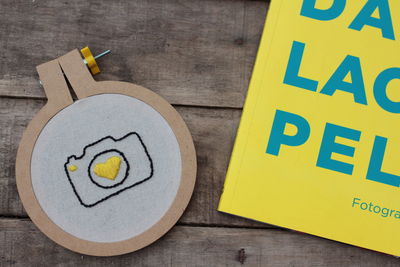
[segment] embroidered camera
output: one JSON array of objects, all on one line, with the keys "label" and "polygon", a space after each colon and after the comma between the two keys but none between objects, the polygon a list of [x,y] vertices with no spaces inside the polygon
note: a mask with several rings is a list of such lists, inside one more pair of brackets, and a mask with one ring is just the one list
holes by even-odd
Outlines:
[{"label": "embroidered camera", "polygon": [[65,171],[73,190],[81,205],[88,207],[92,207],[102,202],[142,183],[153,177],[153,162],[141,137],[136,132],[132,132],[119,139],[109,136],[103,138],[84,147],[82,155],[78,156],[74,155],[69,156],[64,166]]}]

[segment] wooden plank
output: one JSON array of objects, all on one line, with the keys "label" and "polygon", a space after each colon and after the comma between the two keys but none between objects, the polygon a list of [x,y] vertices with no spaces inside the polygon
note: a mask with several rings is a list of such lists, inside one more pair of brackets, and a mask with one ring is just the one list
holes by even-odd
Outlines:
[{"label": "wooden plank", "polygon": [[[3,266],[104,266],[224,266],[364,266],[399,266],[400,260],[394,257],[328,240],[307,235],[278,229],[254,229],[220,228],[175,226],[168,234],[148,247],[136,252],[117,257],[97,257],[85,256],[69,251],[56,244],[43,235],[29,220],[7,219],[0,219],[0,259]],[[238,252],[243,248],[246,256],[243,265],[238,261]]]},{"label": "wooden plank", "polygon": [[[216,211],[224,181],[227,168],[241,111],[233,109],[219,109],[179,107],[177,109],[186,121],[194,139],[198,158],[198,173],[195,191],[189,206],[180,222],[186,224],[227,225],[234,225],[267,227],[266,225],[223,214]],[[0,98],[0,215],[15,216],[27,216],[18,197],[15,180],[15,159],[19,141],[25,128],[34,115],[44,104],[44,100]]]},{"label": "wooden plank", "polygon": [[179,104],[209,106],[242,107],[263,26],[268,3],[263,1],[170,0],[106,1],[44,1],[6,0],[0,2],[0,92],[0,96],[10,96],[44,98],[43,90],[38,84],[35,66],[53,59],[73,49],[89,45],[94,53],[110,48],[113,54],[98,61],[104,72],[95,78],[99,80],[120,80],[132,82],[149,88],[163,96],[172,103]]}]

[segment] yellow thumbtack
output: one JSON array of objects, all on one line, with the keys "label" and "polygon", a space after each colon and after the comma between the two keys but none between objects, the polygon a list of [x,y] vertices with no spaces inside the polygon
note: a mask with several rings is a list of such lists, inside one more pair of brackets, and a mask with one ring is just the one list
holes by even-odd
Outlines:
[{"label": "yellow thumbtack", "polygon": [[84,62],[88,67],[92,74],[94,75],[100,72],[100,70],[97,64],[96,59],[108,54],[112,51],[108,50],[107,50],[100,54],[94,57],[91,52],[90,50],[87,46],[81,49],[81,54],[82,54],[84,58]]}]

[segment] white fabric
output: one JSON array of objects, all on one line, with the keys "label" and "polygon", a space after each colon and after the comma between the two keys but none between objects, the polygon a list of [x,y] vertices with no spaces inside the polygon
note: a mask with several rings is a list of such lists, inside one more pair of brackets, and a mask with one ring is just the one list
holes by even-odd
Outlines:
[{"label": "white fabric", "polygon": [[[178,143],[172,130],[162,116],[150,106],[134,98],[117,94],[102,94],[77,101],[54,116],[43,129],[35,145],[31,162],[31,173],[34,192],[43,210],[54,223],[69,234],[82,239],[97,242],[114,242],[129,239],[142,233],[160,220],[171,205],[176,195],[181,180],[181,157]],[[78,157],[82,155],[84,147],[107,136],[119,139],[132,132],[136,132],[141,138],[146,147],[153,163],[154,174],[151,178],[91,207],[85,207],[81,205],[70,184],[64,166],[69,156],[74,155]],[[87,149],[84,157],[79,160],[72,158],[70,162],[79,168],[73,172],[69,171],[70,177],[83,201],[88,204],[93,203],[123,188],[134,184],[150,175],[150,163],[137,136],[133,134],[120,141],[116,142],[109,138]],[[123,183],[113,188],[100,188],[88,179],[88,165],[97,153],[111,149],[116,149],[124,154],[130,166],[129,174]],[[109,186],[120,182],[127,168],[127,164],[123,159],[117,179],[108,182],[105,178],[96,177],[91,169],[92,178],[103,186]],[[110,156],[119,155],[113,152],[96,157],[95,163],[103,162]]]}]

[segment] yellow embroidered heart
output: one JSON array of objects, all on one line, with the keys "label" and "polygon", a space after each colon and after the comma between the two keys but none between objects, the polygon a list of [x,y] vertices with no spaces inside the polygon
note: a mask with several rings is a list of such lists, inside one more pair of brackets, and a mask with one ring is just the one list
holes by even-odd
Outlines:
[{"label": "yellow embroidered heart", "polygon": [[93,170],[96,175],[100,177],[105,178],[112,180],[115,180],[118,174],[120,168],[121,162],[121,158],[117,156],[114,156],[109,158],[103,163],[97,163],[94,168]]}]

